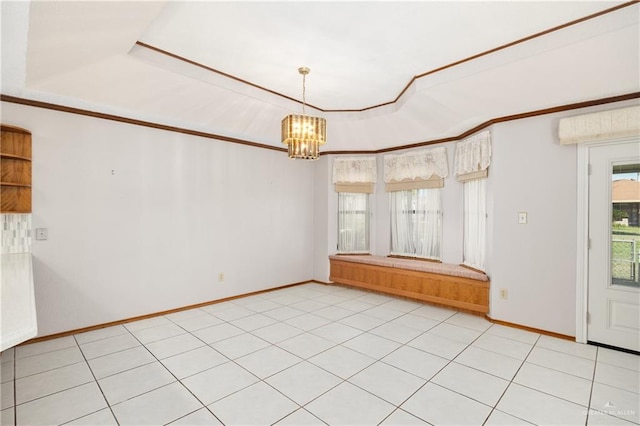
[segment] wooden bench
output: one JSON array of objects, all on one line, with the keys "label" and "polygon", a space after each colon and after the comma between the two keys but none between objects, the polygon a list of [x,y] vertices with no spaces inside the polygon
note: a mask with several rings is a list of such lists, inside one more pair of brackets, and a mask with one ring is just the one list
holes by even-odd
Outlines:
[{"label": "wooden bench", "polygon": [[334,282],[416,299],[486,314],[489,310],[489,291],[490,283],[486,274],[458,265],[390,257],[367,255],[331,255],[330,260],[330,280]]}]

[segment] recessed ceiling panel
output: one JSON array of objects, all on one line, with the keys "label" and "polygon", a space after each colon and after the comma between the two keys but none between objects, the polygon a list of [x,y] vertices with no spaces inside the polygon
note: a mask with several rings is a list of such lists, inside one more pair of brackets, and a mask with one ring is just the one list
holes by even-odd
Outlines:
[{"label": "recessed ceiling panel", "polygon": [[414,76],[614,6],[620,2],[508,2],[456,2],[452,1],[408,2],[192,2],[170,2],[139,39],[145,43],[294,98],[301,98],[301,79],[297,72],[297,67],[306,66],[312,68],[307,80],[307,101],[325,110],[360,109],[394,100]]}]

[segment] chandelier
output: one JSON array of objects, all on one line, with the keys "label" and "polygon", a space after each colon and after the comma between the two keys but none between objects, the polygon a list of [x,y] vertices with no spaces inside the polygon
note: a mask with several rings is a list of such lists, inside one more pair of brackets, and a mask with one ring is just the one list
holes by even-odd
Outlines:
[{"label": "chandelier", "polygon": [[302,115],[296,114],[287,115],[282,121],[282,143],[288,145],[288,157],[294,159],[301,159],[314,160],[319,158],[319,145],[326,144],[326,122],[325,118],[309,116],[305,114],[306,99],[306,76],[311,70],[306,67],[302,67],[297,70],[303,77],[303,96]]}]

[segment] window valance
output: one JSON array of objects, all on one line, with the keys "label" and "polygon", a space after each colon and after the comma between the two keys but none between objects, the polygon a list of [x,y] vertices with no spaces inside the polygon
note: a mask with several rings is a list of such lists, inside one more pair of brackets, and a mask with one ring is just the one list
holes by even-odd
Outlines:
[{"label": "window valance", "polygon": [[333,181],[337,192],[368,193],[372,193],[377,179],[377,170],[376,157],[338,157],[334,159],[333,168]]},{"label": "window valance", "polygon": [[488,130],[465,139],[456,144],[455,159],[455,174],[458,180],[462,182],[487,177],[491,158],[491,134]]},{"label": "window valance", "polygon": [[559,134],[560,144],[572,144],[596,141],[640,135],[640,106],[633,106],[631,107],[599,112],[564,118],[559,121]]},{"label": "window valance", "polygon": [[386,191],[398,191],[411,189],[432,188],[440,188],[444,186],[444,178],[448,176],[448,170],[447,151],[445,147],[440,147],[393,155],[384,155],[384,178]]}]

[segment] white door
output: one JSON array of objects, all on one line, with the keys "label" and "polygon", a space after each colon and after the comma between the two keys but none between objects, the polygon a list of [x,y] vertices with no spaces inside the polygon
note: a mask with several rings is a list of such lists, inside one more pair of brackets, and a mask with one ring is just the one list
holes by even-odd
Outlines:
[{"label": "white door", "polygon": [[638,211],[640,204],[640,140],[591,146],[589,150],[590,173],[589,178],[589,230],[590,246],[588,259],[588,318],[587,333],[589,341],[637,351],[640,351],[640,283],[639,279],[640,241],[640,219]]}]

